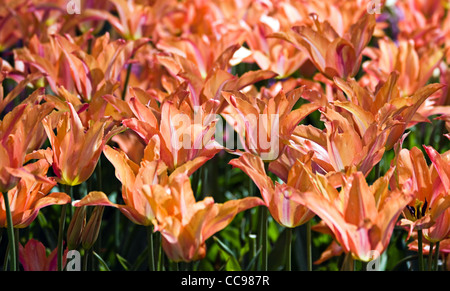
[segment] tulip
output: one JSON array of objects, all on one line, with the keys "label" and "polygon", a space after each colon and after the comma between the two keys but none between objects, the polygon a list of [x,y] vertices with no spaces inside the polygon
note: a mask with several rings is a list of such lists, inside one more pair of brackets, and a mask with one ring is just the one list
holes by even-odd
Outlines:
[{"label": "tulip", "polygon": [[31,132],[37,132],[41,121],[53,108],[52,103],[45,103],[41,105],[27,104],[18,105],[10,112],[6,114],[2,121],[0,121],[0,192],[4,193],[14,187],[18,182],[20,176],[30,172],[27,169],[28,165],[24,165],[26,161],[26,155],[35,149],[31,144],[39,144],[34,142],[35,136]]},{"label": "tulip", "polygon": [[79,185],[88,179],[92,174],[97,164],[98,160],[107,141],[121,129],[112,130],[105,134],[104,132],[107,125],[107,121],[97,121],[92,123],[86,132],[78,114],[72,104],[68,102],[69,112],[64,112],[61,120],[57,126],[57,135],[53,131],[51,116],[44,118],[43,123],[51,144],[53,152],[52,165],[57,178],[57,182],[63,184],[71,186]]},{"label": "tulip", "polygon": [[86,207],[76,207],[70,223],[67,230],[67,246],[69,250],[72,250],[78,248],[78,247],[81,242],[81,237],[84,227],[85,229],[86,223]]},{"label": "tulip", "polygon": [[445,238],[449,230],[448,217],[448,210],[450,206],[450,196],[448,190],[448,178],[446,171],[445,159],[438,154],[430,147],[426,147],[426,150],[433,162],[432,166],[428,166],[423,153],[419,148],[415,147],[410,150],[406,149],[400,150],[396,161],[397,169],[395,180],[392,181],[392,186],[408,193],[414,194],[415,199],[411,201],[405,209],[403,213],[404,218],[400,222],[401,225],[409,228],[409,235],[411,235],[413,230],[422,230],[430,241],[435,242]]},{"label": "tulip", "polygon": [[[24,247],[19,243],[19,259],[25,271],[57,271],[57,249],[54,249],[48,256],[46,248],[42,243],[34,239],[30,239]],[[67,248],[65,251],[63,265],[66,265],[66,260]]]},{"label": "tulip", "polygon": [[275,33],[273,36],[286,40],[301,50],[306,50],[311,61],[322,74],[331,79],[336,76],[345,79],[354,77],[360,69],[363,50],[369,42],[374,32],[376,22],[374,15],[366,13],[355,23],[350,27],[348,32],[343,35],[339,35],[333,28],[328,21],[320,22],[316,13],[313,15],[314,29],[308,26],[294,26],[291,31],[280,33]]},{"label": "tulip", "polygon": [[315,153],[312,159],[313,167],[319,172],[323,174],[342,171],[344,172],[354,167],[365,175],[368,175],[372,169],[382,158],[385,151],[385,146],[387,141],[388,129],[381,129],[374,120],[369,118],[364,119],[362,123],[354,123],[353,119],[340,110],[329,105],[322,112],[324,123],[326,130],[324,131],[310,125],[301,125],[297,126],[290,137],[289,146],[294,153],[306,154],[311,151]]},{"label": "tulip", "polygon": [[416,91],[425,86],[432,75],[434,70],[438,67],[444,56],[444,51],[437,45],[431,43],[424,47],[418,49],[413,39],[401,39],[397,43],[386,37],[378,40],[378,48],[370,48],[369,54],[372,60],[364,64],[364,69],[367,73],[365,79],[369,82],[375,83],[374,80],[381,82],[385,82],[391,73],[395,71],[399,73],[398,80],[398,84],[400,92],[402,96],[412,96]]},{"label": "tulip", "polygon": [[306,206],[323,220],[345,252],[354,258],[363,261],[370,261],[373,250],[381,254],[385,251],[389,243],[395,223],[405,206],[413,199],[413,195],[396,190],[392,191],[388,188],[393,169],[391,169],[386,175],[381,177],[370,186],[366,182],[364,175],[360,172],[351,172],[344,177],[342,186],[340,191],[331,186],[321,174],[311,174],[312,181],[322,190],[318,192],[297,192],[290,198]]},{"label": "tulip", "polygon": [[104,209],[104,206],[96,206],[93,211],[88,222],[83,230],[81,237],[81,241],[83,249],[88,250],[91,248],[96,241],[97,240],[101,225],[102,218]]},{"label": "tulip", "polygon": [[[55,180],[37,180],[32,176],[25,176],[20,179],[17,185],[6,193],[3,195],[8,195],[8,199],[11,204],[11,214],[13,227],[18,228],[24,228],[30,225],[38,215],[40,209],[52,205],[62,205],[70,202],[70,197],[64,193],[56,192],[49,193],[56,184]],[[35,175],[42,176],[46,174],[49,166],[45,160],[39,160],[35,165]],[[8,227],[7,223],[5,209],[5,201],[2,196],[0,199],[0,227]]]},{"label": "tulip", "polygon": [[155,216],[151,198],[152,194],[150,186],[157,183],[163,184],[167,183],[168,178],[166,173],[167,167],[163,162],[158,160],[150,161],[144,160],[138,165],[128,158],[123,152],[114,149],[107,145],[104,150],[104,154],[113,165],[115,169],[116,177],[122,182],[122,196],[125,204],[121,205],[111,202],[105,193],[97,191],[91,192],[79,201],[74,202],[74,207],[93,206],[108,206],[117,208],[129,219],[134,223],[146,226],[151,226],[154,222]]},{"label": "tulip", "polygon": [[285,146],[296,126],[311,113],[318,109],[320,106],[313,103],[308,103],[301,105],[298,109],[293,109],[296,103],[300,98],[304,90],[304,86],[285,94],[282,89],[276,96],[267,98],[258,98],[235,91],[227,92],[222,93],[229,105],[222,114],[228,123],[232,125],[241,138],[241,142],[246,152],[258,155],[262,157],[264,161],[271,161],[276,159],[283,151]]},{"label": "tulip", "polygon": [[[277,182],[273,183],[272,179],[267,175],[264,168],[264,164],[261,158],[255,155],[249,153],[245,153],[238,159],[234,159],[230,161],[231,165],[244,171],[255,183],[260,190],[262,197],[272,216],[280,225],[290,228],[294,228],[310,220],[315,214],[303,205],[296,202],[290,199],[294,192],[298,191],[305,192],[314,191],[313,186],[309,181],[309,177],[305,172],[300,164],[300,160],[290,169],[286,184],[281,184]],[[303,162],[307,163],[311,156],[302,158]]]},{"label": "tulip", "polygon": [[215,103],[212,101],[206,103],[195,112],[186,101],[181,100],[179,106],[175,102],[167,101],[161,105],[161,115],[159,123],[151,109],[139,103],[136,99],[132,98],[131,102],[131,106],[137,118],[133,118],[124,120],[123,124],[131,129],[139,135],[145,142],[148,151],[151,151],[167,165],[169,171],[171,172],[183,166],[189,165],[190,174],[213,157],[217,153],[222,150],[222,146],[214,140],[213,135],[215,131],[216,121],[213,111],[211,114],[207,109],[210,104]]},{"label": "tulip", "polygon": [[206,254],[206,240],[214,234],[227,226],[234,218],[238,213],[254,207],[263,204],[262,200],[256,197],[250,197],[234,200],[230,200],[224,203],[215,203],[212,197],[206,197],[204,200],[196,202],[193,193],[188,176],[182,173],[173,177],[168,185],[164,186],[156,184],[152,186],[155,203],[155,209],[154,211],[157,223],[155,227],[155,231],[159,231],[163,237],[162,245],[165,252],[170,259],[176,262],[182,261],[187,262],[203,259]]}]

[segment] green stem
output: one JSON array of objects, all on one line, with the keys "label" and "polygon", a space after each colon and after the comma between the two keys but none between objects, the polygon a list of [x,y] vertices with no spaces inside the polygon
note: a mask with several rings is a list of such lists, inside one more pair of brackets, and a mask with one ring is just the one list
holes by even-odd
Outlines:
[{"label": "green stem", "polygon": [[16,248],[14,232],[14,228],[12,220],[12,216],[10,207],[9,198],[7,193],[1,193],[3,194],[6,211],[7,227],[8,237],[10,248],[9,247],[10,261],[11,259],[10,265],[11,271],[17,271]]},{"label": "green stem", "polygon": [[10,251],[10,243],[9,241],[6,247],[6,253],[5,257],[4,258],[3,269],[1,270],[6,271],[7,269],[8,262],[9,256],[10,255],[6,255],[11,252]]},{"label": "green stem", "polygon": [[438,271],[439,252],[439,250],[440,242],[438,241],[435,246],[435,251],[434,260],[433,269],[434,271]]},{"label": "green stem", "polygon": [[422,230],[418,230],[418,265],[419,271],[424,271],[424,267],[423,248],[423,242],[422,244],[423,237]]},{"label": "green stem", "polygon": [[62,267],[63,261],[63,240],[65,225],[67,206],[67,204],[63,204],[65,205],[62,205],[60,217],[59,228],[58,234],[57,251],[58,256],[57,259],[58,271],[62,271],[63,269],[63,265]]},{"label": "green stem", "polygon": [[[67,214],[67,208],[68,204],[63,204],[65,205],[62,205],[60,217],[58,234],[57,251],[57,261],[58,271],[62,271],[63,269],[63,251],[64,253],[63,246],[64,234],[66,218]],[[69,185],[64,185],[65,191],[71,198],[72,200],[72,187]]]},{"label": "green stem", "polygon": [[[268,269],[268,219],[269,211],[267,207],[264,207],[260,210],[262,211],[261,216],[261,243],[262,247],[261,252],[262,263],[261,266],[263,271],[267,271]],[[264,163],[265,171],[266,175],[269,176],[269,163]],[[253,185],[252,183],[249,184]]]},{"label": "green stem", "polygon": [[154,252],[153,233],[153,226],[147,226],[147,231],[148,249],[148,261],[149,271],[155,271],[155,263]]},{"label": "green stem", "polygon": [[157,270],[159,271],[163,271],[164,261],[164,251],[162,245],[162,238],[160,233],[158,231],[158,250],[159,248],[158,263]]},{"label": "green stem", "polygon": [[292,269],[292,264],[291,260],[292,254],[292,228],[286,228],[286,235],[287,233],[286,240],[286,261],[285,270],[287,271],[291,271]]},{"label": "green stem", "polygon": [[88,269],[89,254],[90,250],[85,250],[84,258],[83,267],[83,271],[87,271]]},{"label": "green stem", "polygon": [[16,256],[15,258],[16,262],[17,270],[21,270],[19,268],[19,251],[18,253],[19,247],[19,240],[20,242],[19,229],[17,228],[14,229],[15,233],[15,242]]},{"label": "green stem", "polygon": [[268,209],[265,207],[260,210],[262,210],[261,221],[261,225],[262,255],[262,270],[267,272],[268,268],[268,230],[267,232],[268,224]]},{"label": "green stem", "polygon": [[306,239],[307,257],[307,269],[308,271],[312,271],[312,235],[311,224],[311,220],[309,220],[306,224]]},{"label": "green stem", "polygon": [[430,241],[429,247],[428,264],[428,271],[431,271],[432,267],[433,255],[433,250],[434,244],[431,242]]},{"label": "green stem", "polygon": [[341,271],[354,271],[354,261],[351,252],[350,252],[345,255],[344,260],[341,267]]},{"label": "green stem", "polygon": [[131,73],[131,69],[132,65],[133,64],[129,63],[127,69],[126,76],[122,93],[122,100],[125,100],[126,92],[127,94],[127,89]]}]

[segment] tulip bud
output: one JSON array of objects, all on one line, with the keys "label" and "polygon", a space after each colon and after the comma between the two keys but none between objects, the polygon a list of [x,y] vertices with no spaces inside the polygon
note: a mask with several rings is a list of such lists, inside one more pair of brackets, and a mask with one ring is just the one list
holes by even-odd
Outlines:
[{"label": "tulip bud", "polygon": [[67,245],[69,250],[72,250],[78,248],[79,244],[80,244],[83,230],[85,228],[86,222],[86,208],[83,206],[79,207],[76,207],[75,211],[68,228],[67,231]]},{"label": "tulip bud", "polygon": [[101,224],[103,212],[104,210],[104,206],[96,206],[93,211],[89,220],[86,226],[83,231],[81,238],[82,246],[85,250],[89,250],[97,240]]}]

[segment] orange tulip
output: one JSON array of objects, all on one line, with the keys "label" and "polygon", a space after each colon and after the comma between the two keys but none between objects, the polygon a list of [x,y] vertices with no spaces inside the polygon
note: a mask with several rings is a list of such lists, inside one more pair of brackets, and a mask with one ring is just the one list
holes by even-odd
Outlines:
[{"label": "orange tulip", "polygon": [[202,106],[194,109],[184,100],[177,101],[178,99],[164,102],[161,106],[161,114],[158,121],[151,108],[146,107],[133,97],[130,102],[133,111],[138,118],[124,119],[123,124],[133,130],[143,139],[149,150],[150,150],[167,165],[170,172],[186,164],[195,164],[196,167],[189,166],[191,173],[211,158],[222,149],[222,145],[215,141],[213,136],[215,132],[216,120],[213,109],[208,109],[215,104],[213,100],[207,102]]},{"label": "orange tulip", "polygon": [[154,230],[160,232],[163,238],[162,245],[168,257],[175,262],[182,261],[188,262],[202,259],[206,254],[206,246],[205,241],[214,234],[227,226],[234,218],[239,213],[246,210],[263,204],[262,200],[256,197],[250,197],[234,200],[230,200],[224,203],[214,203],[213,197],[208,197],[196,203],[190,183],[189,177],[185,174],[180,174],[173,177],[168,185],[165,186],[157,184],[152,186],[155,208],[155,212],[157,224]]},{"label": "orange tulip", "polygon": [[118,15],[114,15],[109,11],[102,9],[89,8],[84,10],[81,17],[77,18],[79,22],[95,19],[108,21],[112,26],[120,35],[123,38],[127,40],[136,40],[150,34],[152,30],[152,17],[149,17],[151,11],[151,7],[135,2],[136,1],[131,2],[123,0],[110,0],[106,2],[109,2],[113,4]]},{"label": "orange tulip", "polygon": [[344,79],[351,78],[356,75],[360,68],[363,50],[371,39],[374,32],[376,22],[373,14],[366,13],[355,23],[354,23],[344,35],[339,35],[333,28],[328,21],[320,22],[316,13],[313,15],[314,29],[308,26],[294,26],[291,31],[280,33],[275,33],[274,36],[284,39],[291,43],[301,50],[306,50],[310,59],[321,73],[330,78],[337,76]]},{"label": "orange tulip", "polygon": [[[280,21],[274,17],[263,14],[259,19],[257,23],[247,29],[246,38],[246,42],[249,47],[247,59],[252,60],[263,70],[270,70],[277,73],[279,79],[287,78],[300,68],[308,59],[307,54],[303,51],[298,49],[290,43],[282,39],[270,37],[272,34],[281,30],[280,25]],[[277,17],[277,13],[273,16]]]},{"label": "orange tulip", "polygon": [[[289,228],[293,228],[309,221],[315,214],[303,205],[289,198],[297,191],[304,192],[314,191],[313,186],[309,181],[309,177],[301,165],[302,161],[298,160],[289,171],[287,182],[282,184],[275,182],[275,185],[271,178],[267,176],[262,159],[255,155],[248,153],[244,153],[240,158],[231,160],[230,164],[244,171],[255,183],[259,189],[263,198],[265,204],[268,208],[273,218],[281,225]],[[305,163],[309,162],[311,156],[302,159]]]},{"label": "orange tulip", "polygon": [[397,219],[406,205],[412,200],[413,195],[403,193],[397,190],[390,191],[388,182],[393,172],[392,168],[386,175],[381,177],[370,186],[366,182],[364,175],[360,172],[352,172],[343,177],[343,183],[340,191],[331,186],[321,174],[310,174],[313,182],[322,190],[318,192],[297,192],[290,198],[306,206],[323,220],[345,252],[350,253],[354,258],[364,261],[369,261],[372,257],[372,252],[377,251],[380,255],[387,248]]},{"label": "orange tulip", "polygon": [[100,205],[118,208],[124,215],[134,223],[141,225],[148,226],[153,224],[155,219],[154,210],[150,198],[152,195],[150,186],[157,183],[166,184],[168,180],[167,173],[167,167],[161,160],[151,160],[145,157],[139,165],[130,160],[124,153],[106,146],[104,150],[104,154],[113,165],[116,171],[116,177],[122,182],[122,196],[125,204],[121,205],[111,202],[105,193],[96,191],[90,193],[79,201],[74,202],[75,207]]},{"label": "orange tulip", "polygon": [[433,162],[429,167],[423,153],[419,148],[415,147],[410,150],[406,149],[400,150],[398,154],[395,162],[397,166],[397,173],[395,178],[392,182],[392,186],[414,195],[415,199],[406,207],[403,214],[404,218],[400,222],[401,225],[409,228],[409,236],[414,229],[421,229],[428,239],[434,242],[444,238],[450,229],[448,219],[450,203],[450,198],[448,184],[448,165],[448,157],[441,156],[434,151],[431,147],[426,147],[426,150]]},{"label": "orange tulip", "polygon": [[157,55],[158,62],[170,73],[171,78],[164,77],[164,87],[173,95],[184,83],[189,88],[185,89],[190,92],[189,99],[193,107],[202,106],[205,101],[210,99],[214,99],[218,101],[221,99],[221,91],[228,90],[240,90],[259,81],[275,77],[277,74],[269,70],[259,70],[247,72],[241,76],[237,76],[229,72],[232,65],[237,65],[245,58],[246,54],[241,53],[246,50],[234,39],[228,43],[223,44],[219,42],[217,50],[211,50],[211,46],[203,41],[201,37],[196,37],[195,40],[185,40],[181,41],[177,38],[163,41],[158,45],[160,48],[172,53],[172,55]]},{"label": "orange tulip", "polygon": [[334,102],[335,105],[344,109],[351,113],[361,133],[364,133],[370,125],[376,121],[380,129],[388,133],[387,141],[385,141],[386,150],[391,149],[399,140],[406,129],[419,122],[424,122],[428,121],[426,117],[421,115],[418,111],[421,105],[433,94],[445,86],[437,83],[429,84],[418,89],[410,95],[403,96],[400,91],[402,87],[399,83],[399,73],[396,71],[392,71],[386,81],[378,83],[378,89],[372,91],[358,84],[356,81],[352,80],[346,82],[339,78],[334,78],[335,83],[348,97],[349,101],[338,101]]},{"label": "orange tulip", "polygon": [[[40,146],[41,141],[38,132],[40,132],[39,128],[42,119],[54,109],[52,103],[45,103],[41,105],[27,104],[22,104],[17,106],[10,112],[6,114],[0,122],[0,192],[4,193],[14,187],[18,182],[18,177],[29,173],[28,167],[32,166],[31,164],[25,165],[26,159],[26,155]],[[29,133],[37,133],[35,135]]]},{"label": "orange tulip", "polygon": [[[35,219],[38,214],[40,209],[52,205],[62,205],[70,202],[71,198],[64,193],[56,192],[49,193],[56,184],[55,180],[37,180],[32,176],[24,176],[19,181],[17,185],[6,193],[3,195],[8,195],[8,201],[10,202],[11,208],[12,223],[15,228],[25,228]],[[45,176],[50,165],[43,159],[33,164],[34,168],[32,172],[34,175],[41,176]],[[3,196],[0,196],[0,227],[7,227],[7,223],[4,200]]]},{"label": "orange tulip", "polygon": [[[303,154],[313,151],[315,153],[312,159],[315,169],[323,174],[333,172],[346,171],[354,166],[365,175],[368,175],[371,170],[381,159],[384,153],[387,140],[387,129],[381,130],[378,125],[374,120],[372,116],[362,116],[369,118],[358,120],[355,124],[352,117],[336,107],[329,105],[322,112],[323,119],[325,124],[325,132],[319,129],[309,125],[298,125],[290,138],[289,146],[294,151],[298,151]],[[337,105],[346,108],[352,107],[351,104],[334,102]]]},{"label": "orange tulip", "polygon": [[363,67],[367,74],[364,78],[369,80],[361,82],[371,82],[366,84],[375,89],[375,84],[380,81],[386,81],[393,70],[398,72],[398,78],[397,83],[401,96],[411,96],[418,90],[426,85],[433,73],[434,69],[438,67],[444,56],[444,51],[435,44],[431,43],[419,50],[415,45],[413,40],[400,39],[397,43],[386,37],[378,40],[378,48],[370,48],[367,53],[372,60],[365,63]]},{"label": "orange tulip", "polygon": [[221,93],[230,105],[221,113],[228,123],[232,125],[240,137],[242,145],[246,152],[261,156],[266,161],[275,160],[283,151],[284,147],[298,123],[320,107],[313,103],[308,103],[301,105],[298,109],[293,109],[296,103],[301,97],[305,87],[301,87],[286,94],[281,90],[276,96],[267,98],[259,98],[236,91],[226,92]]},{"label": "orange tulip", "polygon": [[26,68],[33,72],[39,72],[44,75],[46,80],[54,92],[61,96],[60,87],[62,87],[69,92],[75,94],[77,98],[87,102],[94,100],[98,102],[97,97],[101,100],[102,95],[110,94],[115,90],[119,83],[118,79],[126,63],[137,49],[146,43],[147,39],[126,42],[122,39],[116,40],[110,40],[110,34],[106,33],[93,41],[90,53],[86,53],[87,49],[85,46],[86,40],[91,36],[91,32],[89,31],[77,38],[73,38],[57,34],[49,36],[47,41],[41,40],[34,36],[27,47],[17,49],[15,52],[15,61],[22,64]]},{"label": "orange tulip", "polygon": [[57,182],[72,186],[80,184],[88,179],[92,174],[97,164],[98,160],[107,141],[121,129],[117,128],[111,130],[105,135],[105,129],[108,124],[108,120],[102,120],[93,122],[86,131],[82,123],[78,114],[71,103],[68,103],[69,111],[63,113],[60,121],[57,125],[57,134],[53,133],[52,116],[44,118],[43,122],[45,129],[50,141],[53,152],[52,162],[53,170],[57,176]]},{"label": "orange tulip", "polygon": [[[48,256],[46,248],[42,243],[34,239],[30,239],[24,247],[19,243],[19,260],[23,267],[25,271],[57,271],[57,249],[54,249]],[[66,257],[68,250],[66,249],[63,255],[63,267],[66,263]]]},{"label": "orange tulip", "polygon": [[[438,173],[439,177],[444,189],[447,189],[446,196],[450,196],[450,151],[440,154],[433,148],[430,146],[424,146],[425,150],[429,157],[434,167]],[[423,233],[427,240],[433,242],[440,241],[444,239],[450,235],[450,203],[447,208],[440,216],[436,218],[435,224],[428,229],[424,230]]]}]

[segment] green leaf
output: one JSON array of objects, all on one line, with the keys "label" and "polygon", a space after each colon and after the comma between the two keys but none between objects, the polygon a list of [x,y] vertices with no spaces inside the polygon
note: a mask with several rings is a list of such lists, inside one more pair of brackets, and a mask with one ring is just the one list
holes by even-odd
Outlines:
[{"label": "green leaf", "polygon": [[129,269],[130,264],[129,263],[127,260],[118,254],[116,254],[116,256],[119,262],[125,270],[126,271],[130,270]]},{"label": "green leaf", "polygon": [[92,251],[92,253],[99,261],[106,271],[110,271],[110,269],[106,262],[102,259],[100,255],[99,255],[94,251]]},{"label": "green leaf", "polygon": [[241,271],[241,268],[239,263],[235,255],[232,250],[215,236],[213,236],[213,238],[216,242],[220,248],[220,249],[226,256],[226,263],[225,270],[228,271]]}]

